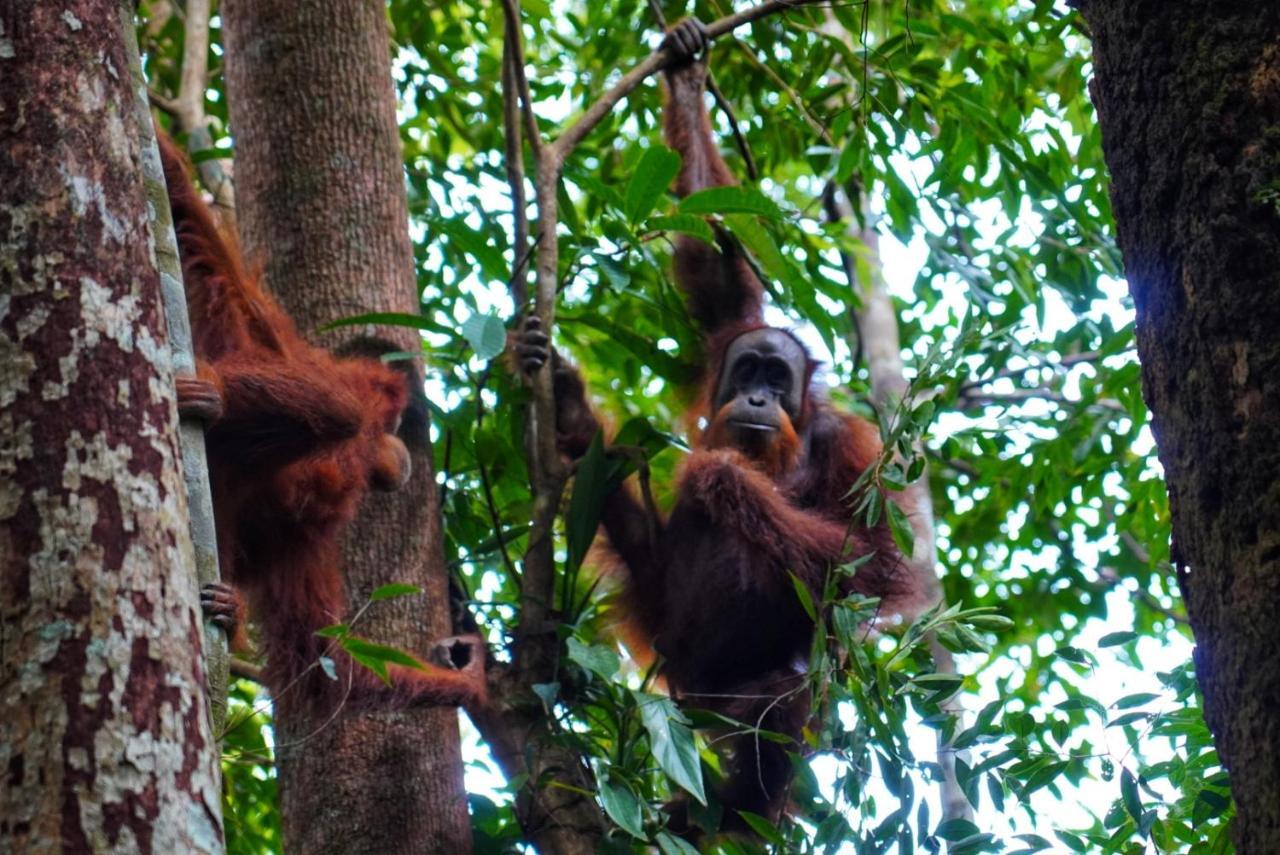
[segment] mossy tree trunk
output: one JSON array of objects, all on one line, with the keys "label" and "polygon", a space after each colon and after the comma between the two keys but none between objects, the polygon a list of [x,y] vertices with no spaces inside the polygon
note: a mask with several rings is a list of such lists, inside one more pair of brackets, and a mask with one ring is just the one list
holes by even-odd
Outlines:
[{"label": "mossy tree trunk", "polygon": [[162,180],[140,77],[132,3],[102,0],[54,4],[23,0],[0,4],[0,771],[0,852],[221,852],[223,843],[217,761],[202,667],[202,630],[179,450],[173,375],[143,174],[157,187]]},{"label": "mossy tree trunk", "polygon": [[1196,639],[1195,662],[1208,720],[1239,806],[1234,838],[1241,853],[1280,852],[1280,661],[1275,634],[1280,607],[1280,2],[1086,0],[1082,11],[1093,35],[1096,72],[1093,94],[1100,118],[1120,244],[1135,305],[1144,387],[1169,488],[1174,536],[1173,559]]}]

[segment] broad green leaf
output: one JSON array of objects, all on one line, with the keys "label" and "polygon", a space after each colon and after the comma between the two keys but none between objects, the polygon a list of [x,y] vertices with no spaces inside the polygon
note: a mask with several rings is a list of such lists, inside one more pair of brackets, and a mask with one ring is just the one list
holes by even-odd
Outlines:
[{"label": "broad green leaf", "polygon": [[[759,263],[766,275],[787,290],[797,287],[796,281],[799,277],[795,269],[783,255],[771,234],[755,217],[743,214],[731,214],[724,217],[725,225]],[[793,296],[804,292],[797,290]]]},{"label": "broad green leaf", "polygon": [[672,835],[666,832],[660,832],[655,838],[662,855],[697,855],[699,850],[681,838]]},{"label": "broad green leaf", "polygon": [[624,212],[629,222],[635,225],[648,216],[680,170],[681,158],[677,153],[661,145],[655,145],[646,149],[633,170],[624,195]]},{"label": "broad green leaf", "polygon": [[701,803],[706,804],[706,799],[699,756],[693,734],[682,715],[669,697],[635,691],[634,696],[641,715],[641,720],[648,734],[654,759],[673,781],[692,795]]},{"label": "broad green leaf", "polygon": [[948,841],[957,841],[979,833],[979,829],[973,822],[959,818],[944,821],[934,830],[933,835]]},{"label": "broad green leaf", "polygon": [[620,666],[620,660],[618,654],[613,649],[597,644],[587,645],[574,636],[567,640],[567,651],[569,658],[587,670],[596,674],[607,681],[613,678]]},{"label": "broad green leaf", "polygon": [[775,203],[758,190],[739,186],[717,186],[695,192],[682,199],[678,207],[679,213],[702,215],[753,214],[779,220],[783,214]]},{"label": "broad green leaf", "polygon": [[798,598],[802,606],[811,620],[817,621],[817,612],[814,604],[812,595],[807,585],[797,576],[793,573],[789,572],[790,577]]},{"label": "broad green leaf", "polygon": [[715,233],[703,217],[686,214],[678,214],[670,216],[654,216],[647,219],[644,224],[646,230],[659,231],[671,231],[685,234],[698,238],[706,243],[714,246],[716,242]]},{"label": "broad green leaf", "polygon": [[496,315],[474,314],[461,323],[461,331],[479,359],[487,361],[501,354],[506,348],[506,330],[504,324]]},{"label": "broad green leaf", "polygon": [[395,664],[416,669],[422,669],[422,664],[417,658],[402,650],[384,645],[374,643],[356,636],[346,636],[341,639],[340,644],[347,652],[357,657],[363,662],[374,661]]},{"label": "broad green leaf", "polygon": [[376,588],[369,597],[369,602],[376,602],[421,593],[421,587],[406,583],[390,583]]},{"label": "broad green leaf", "polygon": [[643,840],[647,839],[643,829],[643,820],[641,803],[630,786],[624,782],[618,782],[611,779],[603,782],[600,787],[601,801],[609,817],[620,827],[636,838]]},{"label": "broad green leaf", "polygon": [[1139,637],[1136,633],[1129,631],[1115,632],[1104,635],[1099,641],[1099,647],[1107,647],[1125,644]]},{"label": "broad green leaf", "polygon": [[741,810],[737,812],[745,822],[764,840],[777,846],[785,846],[785,840],[779,832],[778,828],[765,817],[748,811]]},{"label": "broad green leaf", "polygon": [[406,313],[378,312],[376,313],[366,313],[339,319],[321,326],[320,330],[325,331],[341,327],[363,325],[380,325],[406,327],[444,334],[452,334],[452,330],[425,316]]},{"label": "broad green leaf", "polygon": [[908,518],[897,502],[891,499],[886,499],[884,505],[889,524],[891,536],[895,544],[904,556],[910,557],[914,551],[914,531]]},{"label": "broad green leaf", "polygon": [[597,433],[584,456],[579,460],[575,470],[573,490],[565,520],[568,549],[568,572],[575,572],[581,565],[598,529],[604,501],[609,489],[607,468],[610,463],[604,455],[602,434]]},{"label": "broad green leaf", "polygon": [[1129,770],[1125,768],[1121,775],[1121,793],[1124,804],[1126,810],[1135,821],[1141,818],[1142,812],[1142,807],[1136,779]]}]

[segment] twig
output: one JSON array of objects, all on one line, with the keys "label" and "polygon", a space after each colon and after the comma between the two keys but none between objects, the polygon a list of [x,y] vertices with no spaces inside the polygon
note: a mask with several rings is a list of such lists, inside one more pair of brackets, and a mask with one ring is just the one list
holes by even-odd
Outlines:
[{"label": "twig", "polygon": [[1017,405],[1036,400],[1042,400],[1062,406],[1077,406],[1082,404],[1127,416],[1129,411],[1118,401],[1108,398],[1102,398],[1092,402],[1073,400],[1062,393],[1045,387],[1039,387],[1031,389],[1016,389],[1002,393],[977,391],[963,392],[957,397],[957,407],[962,408],[991,405]]},{"label": "twig", "polygon": [[759,178],[758,170],[752,153],[741,129],[739,121],[729,101],[723,94],[710,71],[708,71],[707,80],[707,86],[719,108],[726,114],[735,143],[743,157],[745,167],[748,177],[752,183],[758,182]]},{"label": "twig", "polygon": [[527,267],[530,256],[529,231],[522,136],[520,122],[522,97],[520,93],[516,67],[517,40],[513,39],[509,27],[504,40],[502,78],[504,113],[504,140],[506,173],[511,195],[514,222],[512,243],[515,260],[509,286],[517,322],[525,309],[528,298]]},{"label": "twig", "polygon": [[[632,91],[651,75],[664,68],[676,58],[662,48],[652,53],[629,71],[610,89],[586,109],[578,119],[551,144],[558,162],[562,160],[612,109],[620,100]],[[708,37],[712,39],[730,32],[738,27],[780,11],[812,4],[818,0],[767,0],[767,1],[738,13],[718,19],[707,26]]]},{"label": "twig", "polygon": [[525,126],[525,134],[532,149],[536,156],[541,157],[543,143],[533,111],[533,104],[527,76],[523,43],[520,31],[521,12],[518,0],[503,0],[506,22],[506,29],[504,37],[504,55],[508,50],[510,54],[509,70],[513,77],[516,89],[520,96],[521,108]]},{"label": "twig", "polygon": [[1064,355],[1056,362],[1043,361],[1015,368],[1005,368],[995,372],[990,376],[982,379],[967,382],[961,385],[960,391],[961,395],[972,389],[978,389],[1001,379],[1021,378],[1030,372],[1047,369],[1060,370],[1084,363],[1097,361],[1102,356],[1098,352],[1091,351],[1080,353]]},{"label": "twig", "polygon": [[263,678],[263,668],[235,657],[230,658],[229,668],[230,674],[234,677],[242,679],[246,679],[261,685],[265,685]]},{"label": "twig", "polygon": [[1149,609],[1176,623],[1183,625],[1190,625],[1187,617],[1164,606],[1149,592],[1139,587],[1135,590],[1130,590],[1123,585],[1124,578],[1111,567],[1099,567],[1097,571],[1099,578],[1108,588],[1124,590],[1141,601]]},{"label": "twig", "polygon": [[[210,76],[208,61],[211,0],[187,0],[181,13],[184,19],[184,41],[177,96],[171,98],[149,91],[151,103],[171,117],[175,132],[187,135],[187,149],[194,154],[212,148],[213,140],[208,130],[204,102]],[[201,158],[197,164],[201,181],[213,196],[214,205],[222,216],[224,226],[230,227],[234,219],[234,189],[227,171],[215,158]]]}]

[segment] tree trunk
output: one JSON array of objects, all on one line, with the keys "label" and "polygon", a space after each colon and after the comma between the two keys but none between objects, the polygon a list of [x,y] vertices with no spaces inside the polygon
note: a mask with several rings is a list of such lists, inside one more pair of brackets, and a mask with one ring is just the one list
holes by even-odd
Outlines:
[{"label": "tree trunk", "polygon": [[1280,49],[1280,4],[1270,2],[1217,3],[1209,0],[1172,4],[1143,0],[1090,0],[1083,11],[1094,38],[1096,74],[1094,96],[1101,123],[1120,243],[1137,312],[1137,334],[1146,396],[1170,493],[1174,540],[1173,558],[1196,639],[1195,664],[1205,701],[1205,715],[1227,769],[1238,808],[1234,840],[1241,853],[1280,852],[1280,657],[1276,656],[1275,617],[1280,611],[1280,367]]},{"label": "tree trunk", "polygon": [[[239,225],[248,255],[263,262],[268,283],[305,332],[329,321],[368,311],[417,313],[418,300],[390,66],[390,50],[384,4],[365,0],[225,0],[221,7],[226,42],[228,98],[237,145],[236,175]],[[283,828],[290,852],[469,852],[472,845],[463,783],[457,711],[451,707],[341,714],[335,721],[277,720]],[[378,603],[360,622],[359,633],[425,656],[428,640],[450,635],[446,575],[420,365],[412,363],[417,397],[406,414],[401,434],[411,450],[414,475],[408,487],[390,496],[370,496],[347,538],[346,570],[353,603],[361,603],[376,586],[394,581],[417,584],[425,594]],[[329,336],[322,343],[364,350],[421,352],[420,338],[413,330],[369,330]]]},{"label": "tree trunk", "polygon": [[179,457],[173,376],[140,161],[159,176],[157,155],[138,125],[147,115],[134,36],[132,3],[91,0],[70,5],[29,1],[0,3],[0,448],[0,769],[0,851],[25,853],[122,851],[219,852],[222,847],[220,787],[201,662],[202,635],[194,564]]}]

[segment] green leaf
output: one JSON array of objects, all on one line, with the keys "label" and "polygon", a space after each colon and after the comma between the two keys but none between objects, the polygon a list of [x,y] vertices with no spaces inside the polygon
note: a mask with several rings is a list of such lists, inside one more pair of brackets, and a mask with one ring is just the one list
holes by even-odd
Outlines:
[{"label": "green leaf", "polygon": [[767,276],[777,282],[787,286],[794,286],[799,277],[794,268],[783,255],[770,233],[754,217],[741,214],[731,214],[724,218],[725,224],[731,232],[760,264]]},{"label": "green leaf", "polygon": [[506,329],[500,318],[491,314],[473,314],[461,323],[461,333],[471,346],[478,358],[487,361],[501,354],[506,348]]},{"label": "green leaf", "polygon": [[716,241],[714,232],[705,219],[701,217],[687,214],[679,214],[671,216],[654,216],[646,220],[644,224],[646,230],[657,231],[671,231],[690,235],[714,246]]},{"label": "green leaf", "polygon": [[783,214],[775,203],[758,190],[739,186],[717,186],[695,192],[681,200],[678,207],[679,213],[702,215],[724,215],[734,213],[753,214],[779,220]]},{"label": "green leaf", "polygon": [[649,737],[651,750],[655,760],[672,781],[691,794],[702,804],[707,804],[699,756],[693,732],[687,725],[683,716],[670,698],[650,693],[634,692],[642,723]]},{"label": "green leaf", "polygon": [[416,669],[422,669],[422,663],[412,655],[402,650],[384,645],[377,644],[355,636],[345,636],[340,643],[347,652],[365,662],[390,663]]},{"label": "green leaf", "polygon": [[1135,693],[1123,697],[1113,703],[1112,707],[1117,710],[1130,708],[1143,705],[1160,697],[1158,693]]},{"label": "green leaf", "polygon": [[1134,640],[1139,636],[1135,633],[1130,631],[1123,631],[1121,632],[1115,632],[1104,635],[1099,641],[1099,647],[1107,647],[1121,645]]},{"label": "green leaf", "polygon": [[1126,810],[1135,821],[1140,820],[1142,813],[1142,807],[1136,779],[1130,771],[1126,769],[1121,774],[1121,794]]},{"label": "green leaf", "polygon": [[580,567],[595,536],[599,525],[604,501],[609,488],[608,481],[608,462],[604,454],[602,434],[597,433],[575,469],[574,484],[568,511],[565,516],[566,536],[568,551],[567,572],[573,573]]},{"label": "green leaf", "polygon": [[698,855],[698,850],[689,843],[664,831],[656,835],[656,840],[662,855]]},{"label": "green leaf", "polygon": [[422,589],[418,586],[406,583],[390,583],[376,588],[369,597],[369,602],[376,602],[421,593]]},{"label": "green leaf", "polygon": [[817,618],[817,614],[811,593],[807,585],[795,574],[788,571],[795,590],[802,606],[811,620],[816,622]]},{"label": "green leaf", "polygon": [[589,671],[596,674],[607,681],[612,679],[621,666],[619,655],[613,649],[600,645],[589,645],[585,644],[575,637],[569,637],[567,644],[567,652],[570,659]]},{"label": "green leaf", "polygon": [[600,788],[601,801],[608,815],[620,827],[636,838],[643,840],[647,839],[643,829],[643,820],[641,803],[629,785],[624,782],[610,780],[603,783]]},{"label": "green leaf", "polygon": [[677,153],[661,145],[655,145],[646,149],[633,170],[624,195],[624,213],[631,224],[635,225],[650,214],[680,170],[681,158]]},{"label": "green leaf", "polygon": [[885,508],[890,528],[890,532],[895,544],[905,557],[910,557],[914,552],[914,532],[908,518],[897,502],[886,498]]},{"label": "green leaf", "polygon": [[763,816],[747,811],[738,811],[738,813],[747,824],[764,840],[780,847],[785,846],[785,841],[776,826]]},{"label": "green leaf", "polygon": [[942,822],[933,833],[936,836],[948,841],[957,841],[980,833],[979,829],[973,822],[960,818],[956,818]]},{"label": "green leaf", "polygon": [[422,315],[405,313],[380,312],[362,314],[339,319],[321,326],[320,331],[326,331],[341,327],[361,325],[380,325],[406,327],[448,335],[452,335],[452,330]]}]

